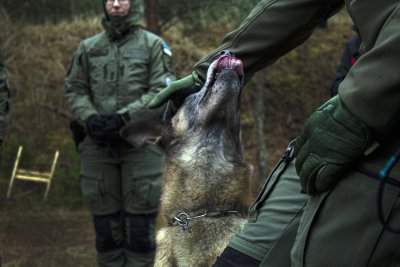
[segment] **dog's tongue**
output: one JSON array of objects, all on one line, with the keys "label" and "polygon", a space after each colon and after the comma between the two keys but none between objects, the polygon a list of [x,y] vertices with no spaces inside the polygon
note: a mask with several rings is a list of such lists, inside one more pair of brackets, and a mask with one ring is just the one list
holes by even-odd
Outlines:
[{"label": "dog's tongue", "polygon": [[225,55],[227,56],[222,56],[218,59],[217,66],[216,65],[217,72],[219,72],[224,69],[232,69],[236,71],[236,72],[239,76],[243,76],[243,65],[242,61],[238,59],[233,56]]}]

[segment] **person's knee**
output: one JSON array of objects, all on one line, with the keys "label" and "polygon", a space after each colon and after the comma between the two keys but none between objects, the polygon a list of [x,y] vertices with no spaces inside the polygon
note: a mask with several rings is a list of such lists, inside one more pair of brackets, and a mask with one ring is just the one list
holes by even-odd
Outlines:
[{"label": "person's knee", "polygon": [[127,213],[126,216],[127,238],[127,249],[133,252],[140,253],[150,253],[155,251],[155,227],[156,213],[146,214],[131,214]]},{"label": "person's knee", "polygon": [[123,247],[123,232],[121,212],[117,212],[112,214],[106,215],[93,215],[94,224],[96,237],[96,248],[98,252],[107,252],[118,249]]}]

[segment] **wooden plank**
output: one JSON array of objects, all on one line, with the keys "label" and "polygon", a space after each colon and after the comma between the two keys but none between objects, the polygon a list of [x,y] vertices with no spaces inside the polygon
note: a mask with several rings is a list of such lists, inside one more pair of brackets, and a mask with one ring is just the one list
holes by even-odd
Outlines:
[{"label": "wooden plank", "polygon": [[35,181],[40,182],[49,183],[50,179],[46,178],[38,177],[34,176],[20,175],[16,175],[15,178],[21,180]]},{"label": "wooden plank", "polygon": [[18,169],[16,175],[31,176],[35,176],[43,178],[49,178],[51,174],[50,172],[38,171],[22,169]]}]

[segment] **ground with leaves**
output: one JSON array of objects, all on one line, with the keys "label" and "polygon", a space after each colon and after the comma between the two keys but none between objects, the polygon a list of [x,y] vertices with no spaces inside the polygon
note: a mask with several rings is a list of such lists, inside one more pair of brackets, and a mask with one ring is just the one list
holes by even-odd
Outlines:
[{"label": "ground with leaves", "polygon": [[60,210],[43,210],[35,212],[24,213],[9,211],[5,215],[4,210],[0,216],[0,255],[3,267],[57,267],[61,266],[66,267],[87,267],[96,266],[94,244],[94,236],[90,214],[85,210],[76,210],[72,211]]}]

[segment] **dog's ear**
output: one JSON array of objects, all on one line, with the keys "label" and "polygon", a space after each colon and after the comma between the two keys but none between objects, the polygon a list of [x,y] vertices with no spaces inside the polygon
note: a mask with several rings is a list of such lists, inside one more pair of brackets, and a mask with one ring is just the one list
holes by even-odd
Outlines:
[{"label": "dog's ear", "polygon": [[163,146],[162,137],[165,126],[163,122],[159,120],[151,120],[149,121],[144,121],[128,122],[120,131],[120,136],[130,144],[134,147],[138,148],[143,146],[149,143],[159,144],[159,145]]}]

